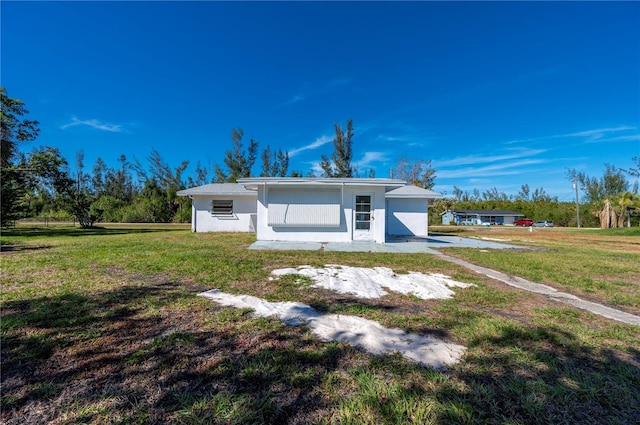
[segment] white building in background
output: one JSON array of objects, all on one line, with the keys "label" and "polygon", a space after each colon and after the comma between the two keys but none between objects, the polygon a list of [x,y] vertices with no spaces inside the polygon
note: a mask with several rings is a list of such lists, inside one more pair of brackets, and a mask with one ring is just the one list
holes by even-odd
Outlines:
[{"label": "white building in background", "polygon": [[481,225],[485,224],[494,225],[513,225],[519,218],[524,217],[524,215],[510,210],[449,210],[442,213],[441,212],[442,224],[448,225],[452,222],[458,225]]}]

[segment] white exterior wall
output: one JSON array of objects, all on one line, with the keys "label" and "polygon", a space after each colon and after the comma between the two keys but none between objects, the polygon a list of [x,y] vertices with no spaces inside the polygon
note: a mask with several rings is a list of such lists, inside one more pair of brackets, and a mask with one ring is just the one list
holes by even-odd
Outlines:
[{"label": "white exterior wall", "polygon": [[389,235],[402,236],[427,236],[428,232],[428,201],[425,199],[410,199],[392,198],[387,200],[388,216],[387,230]]},{"label": "white exterior wall", "polygon": [[448,211],[446,213],[442,214],[442,224],[444,225],[448,225],[452,221],[456,222],[455,218],[452,212]]},{"label": "white exterior wall", "polygon": [[297,189],[311,190],[326,188],[340,188],[342,201],[340,224],[339,227],[322,228],[306,227],[272,227],[268,225],[268,200],[269,186],[261,185],[258,189],[257,216],[257,240],[276,241],[300,241],[323,242],[351,242],[353,238],[354,216],[353,211],[356,195],[372,195],[372,203],[371,240],[380,243],[385,243],[385,208],[384,187],[369,186],[333,185],[329,186],[323,185],[310,185],[290,186],[292,190]]},{"label": "white exterior wall", "polygon": [[385,243],[386,239],[386,207],[385,190],[381,189],[375,194],[375,217],[374,224],[375,232],[374,236],[377,243]]},{"label": "white exterior wall", "polygon": [[[251,196],[231,196],[217,195],[213,196],[195,195],[192,198],[192,221],[191,226],[193,232],[255,232],[256,210],[256,198]],[[227,217],[213,216],[211,213],[211,204],[214,199],[223,200],[233,199],[233,215]]]}]

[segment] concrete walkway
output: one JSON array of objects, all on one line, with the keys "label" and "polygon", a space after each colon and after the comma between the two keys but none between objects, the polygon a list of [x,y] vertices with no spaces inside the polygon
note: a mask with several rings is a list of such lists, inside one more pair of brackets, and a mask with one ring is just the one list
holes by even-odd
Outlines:
[{"label": "concrete walkway", "polygon": [[455,236],[430,235],[426,237],[395,237],[388,239],[385,244],[379,244],[369,241],[356,241],[348,243],[324,242],[286,242],[258,241],[252,244],[248,249],[261,250],[298,250],[321,251],[350,252],[424,253],[437,255],[441,258],[517,288],[542,295],[556,301],[565,303],[601,316],[631,325],[640,326],[640,317],[632,314],[596,303],[584,300],[570,294],[558,291],[550,286],[529,281],[519,277],[513,277],[501,272],[473,264],[463,260],[440,253],[437,249],[447,247],[461,247],[481,249],[526,249],[526,247],[494,242],[482,239],[463,238]]},{"label": "concrete walkway", "polygon": [[595,314],[624,323],[633,325],[640,326],[640,316],[638,316],[596,303],[584,300],[570,294],[559,291],[549,286],[543,284],[532,282],[522,278],[510,276],[498,271],[473,264],[461,259],[438,253],[439,257],[447,261],[457,264],[474,271],[505,283],[511,286],[531,292],[543,295],[555,301],[563,302]]}]

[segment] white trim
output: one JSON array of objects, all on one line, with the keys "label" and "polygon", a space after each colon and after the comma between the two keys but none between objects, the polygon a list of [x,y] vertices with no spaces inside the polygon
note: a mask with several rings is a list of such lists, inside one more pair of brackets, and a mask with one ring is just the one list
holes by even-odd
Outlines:
[{"label": "white trim", "polygon": [[[373,240],[374,238],[375,219],[374,215],[375,211],[374,192],[355,192],[353,196],[353,220],[352,224],[353,232],[353,240]],[[358,218],[357,203],[357,198],[362,196],[369,197],[369,221],[368,219],[369,229],[357,229]]]}]

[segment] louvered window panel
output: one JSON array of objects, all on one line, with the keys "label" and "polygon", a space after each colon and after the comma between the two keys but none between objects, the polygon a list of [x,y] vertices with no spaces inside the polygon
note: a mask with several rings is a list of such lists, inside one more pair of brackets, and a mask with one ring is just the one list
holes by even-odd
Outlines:
[{"label": "louvered window panel", "polygon": [[341,193],[339,189],[314,189],[271,189],[268,194],[268,225],[272,227],[306,227],[317,228],[340,227]]},{"label": "louvered window panel", "polygon": [[212,207],[211,211],[212,215],[217,216],[229,216],[233,215],[233,200],[212,200]]}]

